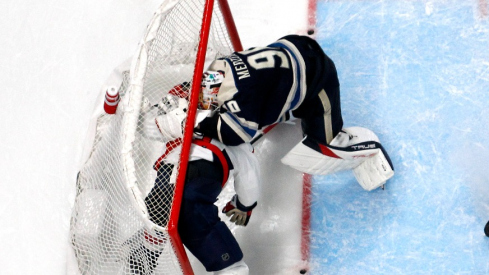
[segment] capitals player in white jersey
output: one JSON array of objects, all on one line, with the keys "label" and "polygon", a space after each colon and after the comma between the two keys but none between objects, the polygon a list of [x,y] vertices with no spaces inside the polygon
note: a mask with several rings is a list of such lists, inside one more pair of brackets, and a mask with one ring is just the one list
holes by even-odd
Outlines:
[{"label": "capitals player in white jersey", "polygon": [[340,103],[340,85],[334,63],[323,51],[316,41],[306,36],[288,35],[265,47],[258,47],[236,53],[214,61],[207,70],[221,73],[224,77],[222,83],[215,88],[218,90],[217,99],[220,109],[219,113],[202,121],[198,127],[201,132],[228,145],[238,145],[249,141],[271,126],[284,121],[300,118],[304,139],[283,158],[282,162],[296,169],[311,174],[327,174],[346,169],[353,169],[359,183],[368,191],[383,185],[394,173],[391,161],[374,133],[366,128],[359,127],[343,128],[343,122]]},{"label": "capitals player in white jersey", "polygon": [[[232,175],[236,195],[221,211],[231,218],[231,222],[244,226],[248,224],[253,208],[257,205],[259,177],[258,162],[249,143],[245,143],[235,146],[225,146],[220,142],[195,133],[190,153],[178,227],[179,234],[184,245],[204,266],[208,272],[221,275],[248,275],[249,269],[243,259],[243,254],[231,231],[219,218],[217,208],[214,204],[223,187]],[[171,204],[174,180],[172,176],[174,165],[178,163],[182,133],[182,122],[186,116],[188,88],[188,82],[177,86],[156,106],[150,107],[159,113],[154,121],[167,143],[167,150],[154,165],[157,175],[154,186],[145,200],[150,219],[157,224],[164,227],[168,222],[168,215]],[[144,231],[144,244],[130,253],[129,266],[132,272],[138,274],[150,274],[157,265],[157,260],[162,251],[165,240]],[[205,74],[199,100],[198,119],[212,113],[217,106],[215,91],[209,83],[216,83],[218,76],[214,74]]]}]

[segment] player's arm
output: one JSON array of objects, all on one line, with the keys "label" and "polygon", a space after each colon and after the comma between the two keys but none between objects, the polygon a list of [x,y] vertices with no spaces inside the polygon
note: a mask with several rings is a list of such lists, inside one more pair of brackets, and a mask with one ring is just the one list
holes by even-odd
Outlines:
[{"label": "player's arm", "polygon": [[257,131],[256,129],[242,125],[239,118],[231,113],[226,111],[227,112],[221,112],[214,114],[214,116],[205,118],[204,120],[199,123],[196,130],[201,133],[205,135],[218,140],[224,144],[230,146],[236,146],[248,142],[253,138]]},{"label": "player's arm", "polygon": [[233,164],[234,188],[235,186],[236,195],[227,204],[223,209],[223,213],[231,217],[231,222],[234,222],[238,225],[247,225],[252,214],[252,210],[256,207],[259,194],[259,187],[260,179],[258,161],[256,157],[253,153],[253,147],[248,143],[237,146],[228,146],[226,150]]},{"label": "player's arm", "polygon": [[183,133],[183,126],[182,124],[187,115],[188,103],[188,89],[189,85],[188,82],[184,82],[175,86],[155,105],[151,106],[148,100],[145,100],[143,104],[143,109],[146,109],[145,114],[145,121],[149,120],[153,123],[144,123],[150,125],[156,125],[164,140],[166,142],[182,137]]}]

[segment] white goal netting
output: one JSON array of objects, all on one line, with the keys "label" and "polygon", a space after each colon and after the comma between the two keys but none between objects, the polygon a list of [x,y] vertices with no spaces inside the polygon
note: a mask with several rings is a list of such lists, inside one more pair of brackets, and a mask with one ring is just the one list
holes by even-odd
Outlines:
[{"label": "white goal netting", "polygon": [[[95,138],[88,158],[77,177],[77,192],[70,227],[71,245],[77,260],[77,274],[184,274],[184,268],[175,253],[174,244],[169,241],[168,226],[175,188],[175,179],[180,165],[178,155],[179,142],[163,140],[153,121],[159,109],[155,105],[171,90],[190,91],[199,43],[204,11],[207,5],[205,0],[166,0],[156,12],[132,62],[131,70],[124,72],[119,91],[121,101],[115,114],[103,114],[98,117]],[[233,52],[218,0],[212,13],[212,20],[207,48],[206,62]],[[165,165],[165,159],[173,156],[177,161]]]}]

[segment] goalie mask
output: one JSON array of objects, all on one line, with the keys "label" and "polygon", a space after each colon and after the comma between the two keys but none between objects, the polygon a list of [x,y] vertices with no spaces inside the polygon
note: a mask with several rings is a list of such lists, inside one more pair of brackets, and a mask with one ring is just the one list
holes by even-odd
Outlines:
[{"label": "goalie mask", "polygon": [[213,110],[218,108],[217,95],[224,78],[224,73],[221,71],[205,71],[202,78],[201,89],[199,96],[199,108],[203,110]]}]

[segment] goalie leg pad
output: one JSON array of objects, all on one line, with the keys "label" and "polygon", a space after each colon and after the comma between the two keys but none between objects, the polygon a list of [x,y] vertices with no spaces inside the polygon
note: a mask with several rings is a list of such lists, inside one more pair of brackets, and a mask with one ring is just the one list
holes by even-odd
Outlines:
[{"label": "goalie leg pad", "polygon": [[368,129],[360,127],[344,128],[331,142],[329,145],[321,144],[307,137],[294,147],[281,161],[285,164],[293,168],[302,172],[314,175],[326,175],[345,170],[349,170],[356,167],[366,160],[379,152],[381,147],[378,138],[373,132]]},{"label": "goalie leg pad", "polygon": [[325,153],[321,153],[303,143],[308,143],[307,137],[299,143],[281,159],[282,163],[304,173],[315,175],[325,175],[334,173],[340,171],[353,169],[353,168],[358,166],[365,159],[359,158],[348,158],[348,159],[339,157],[326,146],[322,146]]},{"label": "goalie leg pad", "polygon": [[302,172],[314,175],[325,175],[334,173],[339,171],[352,169],[357,180],[364,189],[370,191],[382,185],[394,175],[393,167],[388,155],[380,143],[378,138],[371,130],[360,127],[351,127],[342,130],[329,145],[320,144],[306,137],[282,158],[282,163]]},{"label": "goalie leg pad", "polygon": [[365,190],[370,191],[375,189],[381,186],[389,179],[394,175],[394,171],[390,160],[385,150],[380,150],[376,155],[368,159],[352,170],[358,182]]}]

